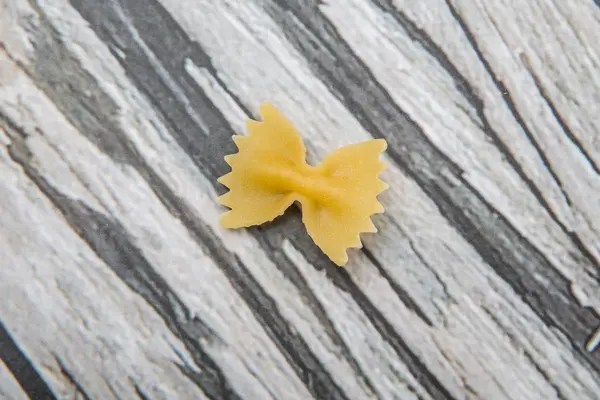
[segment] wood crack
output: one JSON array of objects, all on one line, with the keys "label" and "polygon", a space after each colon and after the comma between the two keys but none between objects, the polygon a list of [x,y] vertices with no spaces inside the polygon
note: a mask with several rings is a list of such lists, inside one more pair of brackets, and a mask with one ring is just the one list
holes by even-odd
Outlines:
[{"label": "wood crack", "polygon": [[596,174],[600,175],[600,167],[586,150],[583,143],[572,131],[547,92],[539,76],[535,73],[527,56],[525,53],[521,53],[520,58],[527,71],[531,77],[540,95],[544,100],[549,109],[565,135],[576,147]]},{"label": "wood crack", "polygon": [[528,350],[524,349],[519,339],[515,335],[508,331],[506,329],[496,316],[486,307],[482,307],[483,310],[500,331],[508,337],[513,346],[518,347],[521,352],[530,365],[533,367],[553,390],[559,400],[566,400],[569,398],[563,392],[563,391],[551,377],[547,371],[543,369]]},{"label": "wood crack", "polygon": [[52,354],[55,360],[59,367],[61,375],[66,378],[66,379],[75,389],[77,394],[81,395],[84,400],[90,400],[91,398],[83,387],[81,383],[79,383],[75,377],[66,367],[62,360],[56,354]]},{"label": "wood crack", "polygon": [[[409,294],[389,275],[383,266],[372,253],[372,252],[365,247],[363,247],[362,252],[376,268],[380,274],[389,284],[392,289],[405,306],[412,311],[428,325],[433,328],[433,322]],[[416,257],[420,257],[418,253]]]}]

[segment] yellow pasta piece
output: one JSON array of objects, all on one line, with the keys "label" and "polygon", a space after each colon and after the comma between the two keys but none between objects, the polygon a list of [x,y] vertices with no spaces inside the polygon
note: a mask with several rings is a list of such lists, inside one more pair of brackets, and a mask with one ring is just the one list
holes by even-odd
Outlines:
[{"label": "yellow pasta piece", "polygon": [[272,104],[267,103],[259,107],[263,122],[248,120],[249,136],[233,136],[239,152],[225,157],[225,161],[231,166],[232,171],[217,180],[231,190],[217,199],[219,203],[230,208],[221,218],[221,224],[226,228],[237,228],[263,224],[283,214],[292,203],[297,202],[301,205],[303,221],[310,236],[321,250],[337,265],[342,266],[348,261],[347,248],[363,246],[358,235],[363,232],[378,232],[370,218],[372,214],[385,212],[376,196],[389,186],[378,178],[386,165],[378,157],[387,147],[387,142],[381,138],[343,147],[327,156],[320,165],[313,167],[305,162],[306,150],[301,137],[295,128]]}]

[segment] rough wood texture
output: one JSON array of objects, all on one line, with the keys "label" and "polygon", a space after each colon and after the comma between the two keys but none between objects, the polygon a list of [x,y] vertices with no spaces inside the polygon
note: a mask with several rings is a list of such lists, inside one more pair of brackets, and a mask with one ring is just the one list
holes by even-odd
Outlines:
[{"label": "rough wood texture", "polygon": [[[597,350],[600,301],[600,10],[593,0],[144,0],[0,0],[0,343],[0,398],[160,399],[537,399],[586,400],[600,397],[600,355]],[[213,199],[225,190],[215,180],[228,170],[222,156],[235,151],[231,135],[245,133],[244,122],[263,101],[272,101],[293,120],[306,139],[311,163],[342,145],[374,137],[387,139],[389,168],[382,177],[393,186],[380,197],[388,212],[374,219],[381,233],[364,236],[364,249],[352,252],[348,268],[338,269],[313,245],[294,210],[265,227],[225,232],[217,222],[222,209]]]}]

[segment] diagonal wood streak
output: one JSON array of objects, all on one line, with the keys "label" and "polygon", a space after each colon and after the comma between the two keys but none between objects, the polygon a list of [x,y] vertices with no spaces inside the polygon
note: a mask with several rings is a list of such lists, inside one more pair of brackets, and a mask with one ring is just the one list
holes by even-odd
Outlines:
[{"label": "diagonal wood streak", "polygon": [[27,395],[33,399],[43,399],[52,400],[57,398],[48,384],[32,364],[27,356],[15,341],[5,326],[0,322],[0,358],[13,374]]}]

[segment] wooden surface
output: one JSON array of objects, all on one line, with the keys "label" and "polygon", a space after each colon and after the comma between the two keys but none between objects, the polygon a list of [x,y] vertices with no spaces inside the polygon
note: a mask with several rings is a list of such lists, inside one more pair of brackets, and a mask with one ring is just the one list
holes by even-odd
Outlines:
[{"label": "wooden surface", "polygon": [[[11,399],[455,399],[580,400],[600,398],[600,354],[597,350],[600,300],[600,8],[590,0],[0,0],[0,398]],[[245,133],[244,119],[256,116],[260,102],[273,101],[297,126],[306,140],[311,163],[343,145],[376,137],[388,140],[386,181],[393,187],[380,197],[388,212],[374,218],[380,233],[364,236],[364,249],[351,251],[347,268],[337,268],[310,242],[295,208],[273,223],[253,229],[226,232],[217,222],[224,209],[214,202],[225,189],[215,179],[229,170],[222,157],[236,150],[230,136]]]}]

